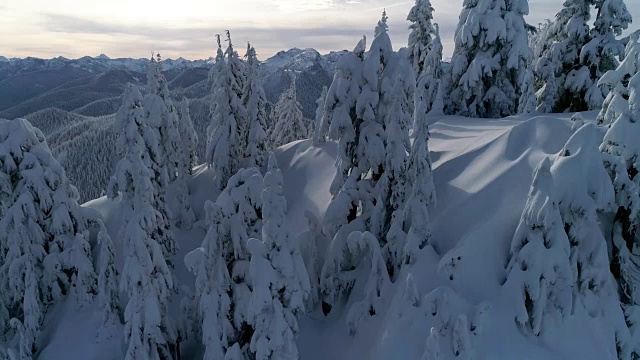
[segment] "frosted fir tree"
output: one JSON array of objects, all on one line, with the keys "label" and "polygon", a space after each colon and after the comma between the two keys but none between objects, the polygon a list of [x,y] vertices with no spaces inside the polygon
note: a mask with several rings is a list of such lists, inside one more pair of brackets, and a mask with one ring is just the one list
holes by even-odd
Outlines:
[{"label": "frosted fir tree", "polygon": [[211,104],[212,121],[207,130],[207,137],[206,162],[216,173],[215,186],[218,190],[224,189],[228,181],[240,168],[240,160],[243,155],[244,147],[240,138],[242,122],[246,117],[246,109],[242,106],[240,85],[231,70],[231,65],[226,63],[224,54],[222,50],[219,35],[218,38],[218,50],[215,63],[208,77],[213,80]]},{"label": "frosted fir tree", "polygon": [[434,114],[443,113],[442,104],[442,96],[441,91],[442,85],[442,54],[443,48],[440,37],[438,24],[433,23],[435,31],[427,53],[423,60],[421,73],[417,73],[417,88],[415,97],[415,112],[419,112],[424,115],[433,110]]},{"label": "frosted fir tree", "polygon": [[527,114],[536,111],[537,103],[537,99],[535,89],[535,79],[533,69],[528,69],[524,75],[520,89],[521,90],[518,108],[518,113],[523,114]]},{"label": "frosted fir tree", "polygon": [[[586,124],[569,139],[551,166],[558,206],[564,227],[570,243],[570,264],[572,271],[574,304],[580,304],[591,314],[597,313],[602,305],[605,298],[615,292],[609,267],[607,244],[598,223],[598,211],[608,211],[614,208],[614,189],[603,163],[603,157],[598,148],[599,140],[595,124]],[[583,179],[576,183],[575,179]]]},{"label": "frosted fir tree", "polygon": [[586,91],[590,85],[590,76],[587,68],[582,66],[580,62],[580,50],[591,40],[588,22],[590,21],[591,0],[568,0],[563,3],[563,7],[556,15],[555,20],[546,32],[536,51],[536,61],[535,70],[542,85],[537,91],[538,103],[538,112],[569,112],[583,111],[587,109],[585,99]]},{"label": "frosted fir tree", "polygon": [[507,268],[507,281],[505,286],[513,292],[516,303],[516,321],[521,326],[526,327],[527,332],[537,336],[550,327],[558,324],[572,312],[572,282],[573,276],[570,261],[570,244],[564,226],[555,194],[556,190],[551,172],[551,161],[546,157],[536,168],[533,181],[525,207],[511,244],[510,259]]},{"label": "frosted fir tree", "polygon": [[304,139],[309,136],[309,131],[307,123],[302,114],[301,106],[297,99],[295,76],[291,82],[290,87],[282,93],[272,112],[271,118],[273,119],[274,124],[269,133],[269,147],[273,149],[296,140]]},{"label": "frosted fir tree", "polygon": [[[346,143],[349,138],[355,137],[355,131],[352,124],[352,112],[355,112],[355,104],[361,89],[360,75],[362,70],[362,63],[366,48],[366,37],[364,37],[357,44],[353,51],[345,54],[337,63],[334,77],[325,99],[323,113],[320,126],[320,131],[316,130],[316,134],[327,134],[327,138],[332,138],[329,132],[333,123],[339,123],[334,128],[334,136],[343,136]],[[337,188],[331,193],[335,195]]]},{"label": "frosted fir tree", "polygon": [[177,192],[177,197],[180,204],[180,214],[176,224],[185,229],[190,229],[196,221],[195,213],[192,208],[190,193],[187,182],[187,176],[191,175],[193,167],[197,164],[197,158],[196,153],[198,145],[198,138],[193,125],[189,112],[189,104],[188,99],[184,98],[179,105],[178,113],[180,118],[179,127],[180,138],[182,142],[180,155],[182,157],[179,163],[179,169],[178,176],[175,181]]},{"label": "frosted fir tree", "polygon": [[620,116],[627,112],[629,106],[628,102],[629,94],[628,85],[630,78],[640,71],[640,44],[638,40],[640,36],[640,32],[634,32],[629,38],[625,51],[625,56],[623,60],[616,69],[607,71],[598,82],[598,86],[604,89],[609,89],[609,92],[604,101],[602,108],[597,117],[597,124],[609,125]]},{"label": "frosted fir tree", "polygon": [[[410,32],[408,40],[409,60],[417,77],[420,77],[424,70],[428,67],[426,57],[434,55],[429,55],[433,50],[440,51],[440,56],[439,61],[441,61],[442,45],[440,44],[440,50],[437,49],[437,45],[433,44],[439,36],[437,26],[437,24],[432,23],[434,9],[431,4],[430,0],[416,0],[406,19],[412,23],[409,27]],[[431,69],[432,72],[436,69]]]},{"label": "frosted fir tree", "polygon": [[518,108],[520,87],[532,54],[528,44],[527,25],[523,17],[529,13],[528,5],[526,0],[503,1],[499,0],[465,0],[455,35],[455,47],[451,63],[451,81],[452,87],[447,109],[448,113],[474,117],[501,117],[515,114]]},{"label": "frosted fir tree", "polygon": [[196,275],[195,294],[195,300],[198,305],[198,316],[202,330],[202,341],[205,347],[204,359],[221,359],[230,346],[235,334],[235,330],[230,320],[232,303],[228,293],[231,288],[231,281],[227,266],[225,243],[222,241],[226,233],[224,217],[220,206],[207,200],[205,206],[209,228],[201,247],[189,253],[185,258],[185,265]]},{"label": "frosted fir tree", "polygon": [[383,239],[384,246],[383,253],[387,263],[387,267],[391,276],[397,273],[402,263],[404,243],[406,239],[403,210],[408,197],[407,160],[407,155],[410,148],[410,143],[407,129],[402,128],[401,123],[410,123],[412,119],[410,105],[403,90],[406,85],[410,86],[414,84],[411,71],[406,71],[407,77],[410,81],[405,82],[401,81],[402,77],[399,77],[394,88],[394,99],[386,121],[386,155],[383,175],[377,185],[376,193],[378,194],[372,218],[372,231],[378,238]]},{"label": "frosted fir tree", "polygon": [[[414,114],[413,141],[408,161],[407,181],[409,196],[404,208],[404,226],[407,231],[404,249],[404,263],[415,263],[420,252],[430,242],[431,234],[431,226],[429,214],[429,209],[436,206],[436,195],[432,172],[432,166],[428,144],[429,138],[428,115],[417,109]],[[419,110],[421,105],[415,104]],[[438,110],[432,109],[430,114]]]},{"label": "frosted fir tree", "polygon": [[317,106],[315,116],[315,127],[313,139],[313,143],[316,147],[322,143],[326,142],[326,132],[323,132],[322,125],[322,120],[324,112],[325,104],[327,98],[328,92],[328,88],[324,85],[320,97],[316,101]]},{"label": "frosted fir tree", "polygon": [[51,153],[41,132],[24,119],[17,119],[12,121],[2,120],[0,126],[0,156],[3,160],[0,170],[4,191],[7,196],[2,198],[3,215],[0,221],[0,316],[0,339],[10,340],[14,335],[19,337],[20,347],[19,351],[21,359],[31,359],[38,349],[36,345],[41,329],[42,323],[48,307],[61,301],[63,294],[72,294],[76,303],[82,307],[92,300],[96,292],[96,276],[93,268],[91,250],[87,241],[87,232],[91,218],[77,203],[78,196],[77,191],[69,182],[63,169]]},{"label": "frosted fir tree", "polygon": [[[166,200],[167,187],[178,178],[182,156],[181,140],[178,128],[179,119],[168,89],[166,79],[162,73],[162,67],[160,63],[160,55],[158,54],[157,61],[152,57],[147,76],[147,93],[144,97],[144,106],[145,122],[152,131],[156,133],[157,143],[157,151],[150,151],[149,155],[153,158],[150,168],[153,173],[152,182],[154,186],[154,201],[153,206],[161,216],[157,221],[161,229],[157,234],[164,249],[165,259],[171,268],[173,265],[173,257],[177,252],[177,246],[170,227],[170,220],[172,216]],[[123,97],[123,104],[128,100]]]},{"label": "frosted fir tree", "polygon": [[322,222],[313,214],[308,210],[304,212],[308,223],[308,230],[300,234],[297,239],[297,242],[301,248],[301,252],[309,277],[310,289],[310,293],[307,304],[307,309],[312,309],[315,305],[319,303],[320,281],[320,276],[322,269],[323,258],[320,244],[328,243],[330,239],[327,239],[323,232]]},{"label": "frosted fir tree", "polygon": [[245,86],[243,90],[242,103],[247,112],[248,131],[245,134],[246,138],[245,142],[247,147],[244,150],[244,166],[261,168],[266,165],[266,160],[265,156],[267,137],[267,125],[266,98],[264,92],[258,73],[259,62],[256,53],[255,48],[248,44],[246,67],[246,79]]},{"label": "frosted fir tree", "polygon": [[586,87],[585,98],[588,109],[599,109],[602,105],[606,94],[598,84],[598,80],[609,70],[616,68],[618,64],[618,60],[624,56],[624,45],[621,41],[616,39],[616,36],[620,36],[623,30],[627,29],[632,20],[631,16],[623,0],[599,0],[594,2],[597,10],[597,13],[593,28],[590,35],[591,39],[581,50],[580,55],[580,60],[588,70],[589,79],[579,80],[585,82],[583,86]]},{"label": "frosted fir tree", "polygon": [[154,182],[156,174],[152,169],[154,165],[155,153],[159,151],[157,132],[147,124],[145,120],[141,94],[132,84],[126,86],[123,104],[116,116],[116,125],[120,130],[118,145],[122,151],[123,157],[118,163],[110,185],[109,198],[115,198],[119,192],[123,206],[125,220],[118,235],[123,243],[125,260],[120,282],[120,290],[128,295],[128,302],[125,311],[125,341],[127,345],[126,359],[170,358],[175,348],[176,335],[168,315],[168,302],[173,289],[173,277],[166,260],[166,249],[163,234],[165,227],[163,216],[155,207],[157,194]]},{"label": "frosted fir tree", "polygon": [[375,316],[381,310],[382,302],[381,296],[385,288],[391,284],[385,263],[380,251],[378,240],[369,232],[362,233],[357,231],[351,233],[348,238],[348,247],[352,255],[357,258],[362,262],[369,265],[367,281],[364,290],[364,299],[354,303],[347,314],[347,325],[352,336],[357,332],[358,328],[365,320],[369,316]]},{"label": "frosted fir tree", "polygon": [[108,331],[108,329],[120,323],[120,319],[119,315],[120,309],[120,301],[118,285],[119,274],[115,262],[115,252],[113,243],[102,221],[98,222],[99,228],[97,238],[98,243],[100,247],[100,253],[98,263],[98,305],[102,313],[102,317],[101,326],[97,337],[102,340]]},{"label": "frosted fir tree", "polygon": [[180,138],[182,141],[181,147],[182,151],[181,152],[182,158],[180,161],[180,166],[179,175],[191,175],[193,168],[198,164],[197,151],[199,145],[199,141],[189,110],[189,100],[185,97],[183,97],[179,104],[178,110],[179,120],[178,127]]},{"label": "frosted fir tree", "polygon": [[386,9],[384,9],[382,15],[381,19],[378,22],[374,30],[374,38],[378,36],[379,34],[384,32],[388,32],[388,23],[387,25],[388,18],[386,13]]},{"label": "frosted fir tree", "polygon": [[[330,231],[330,235],[334,235],[338,228],[354,220],[352,216],[358,212],[366,224],[372,215],[376,195],[373,190],[384,172],[386,135],[384,127],[388,106],[392,99],[393,83],[390,76],[385,91],[381,91],[384,79],[385,70],[394,56],[390,39],[386,31],[382,31],[374,40],[366,57],[345,58],[357,72],[358,86],[352,89],[352,99],[348,102],[350,109],[340,108],[340,114],[334,113],[329,132],[329,137],[338,141],[338,157],[336,174],[330,188],[333,198],[324,220]],[[365,43],[361,43],[356,47],[357,51]]]},{"label": "frosted fir tree", "polygon": [[631,330],[635,355],[640,354],[640,333],[637,328],[640,321],[638,310],[640,303],[640,276],[637,229],[640,221],[640,197],[638,193],[638,170],[640,166],[640,151],[635,140],[640,119],[640,71],[629,79],[628,87],[629,97],[628,107],[613,123],[607,132],[600,148],[603,153],[604,163],[613,182],[615,193],[615,214],[612,233],[611,262],[611,268],[618,285],[622,305],[625,310],[626,322]]},{"label": "frosted fir tree", "polygon": [[[230,87],[235,94],[236,97],[240,99],[242,104],[243,91],[245,88],[247,70],[244,63],[240,59],[239,55],[233,46],[230,31],[226,30],[226,37],[227,47],[224,54],[230,75],[233,80]],[[246,149],[247,145],[246,141],[250,127],[245,108],[245,112],[240,112],[237,120],[239,145],[240,149]]]}]

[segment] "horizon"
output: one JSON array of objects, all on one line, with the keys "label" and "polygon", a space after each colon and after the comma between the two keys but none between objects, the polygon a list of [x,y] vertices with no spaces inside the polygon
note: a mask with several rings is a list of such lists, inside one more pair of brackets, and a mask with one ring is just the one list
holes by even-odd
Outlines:
[{"label": "horizon", "polygon": [[[37,0],[24,0],[18,5],[0,5],[5,15],[0,21],[0,31],[5,35],[0,40],[1,55],[10,58],[34,57],[48,59],[60,56],[71,59],[105,54],[111,58],[147,58],[151,51],[159,52],[166,58],[195,60],[206,59],[215,55],[214,34],[230,30],[233,42],[240,53],[248,40],[255,47],[262,61],[283,50],[313,48],[322,54],[332,51],[351,50],[363,34],[370,37],[383,9],[387,10],[391,39],[395,49],[406,46],[409,31],[406,16],[415,1],[394,2],[379,0],[281,0],[237,0],[232,3],[212,4],[199,0],[183,0],[182,6],[176,7],[168,0],[144,0],[131,3],[126,0],[114,0],[108,3],[86,4],[78,0],[52,0],[43,5]],[[445,57],[449,57],[453,51],[453,37],[462,5],[462,1],[433,0],[434,21],[440,24]],[[530,13],[525,19],[533,26],[546,19],[552,19],[561,7],[561,2],[552,0],[533,0],[529,2]],[[640,18],[640,7],[629,8],[634,18]]]}]

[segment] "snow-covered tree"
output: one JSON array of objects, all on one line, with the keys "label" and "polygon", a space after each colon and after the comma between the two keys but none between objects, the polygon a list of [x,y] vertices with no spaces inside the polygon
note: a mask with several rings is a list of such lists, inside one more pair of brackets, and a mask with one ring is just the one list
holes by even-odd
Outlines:
[{"label": "snow-covered tree", "polygon": [[224,54],[218,36],[218,49],[215,63],[208,77],[213,80],[211,107],[212,119],[207,131],[208,137],[206,155],[206,163],[214,170],[216,177],[215,187],[219,190],[224,189],[228,181],[240,168],[239,160],[242,156],[244,147],[240,137],[241,132],[240,127],[246,116],[246,109],[242,106],[240,85],[232,72],[231,64],[226,63]]},{"label": "snow-covered tree", "polygon": [[434,23],[433,26],[434,30],[433,37],[427,49],[428,51],[424,57],[421,67],[421,73],[416,73],[418,77],[417,82],[417,86],[415,98],[415,111],[425,115],[433,109],[435,113],[441,113],[444,111],[438,103],[442,101],[441,95],[442,87],[442,64],[441,66],[443,46],[440,37],[438,24]]},{"label": "snow-covered tree", "polygon": [[179,119],[178,128],[181,141],[182,139],[181,148],[182,159],[180,161],[180,167],[179,174],[184,175],[191,175],[194,166],[198,164],[197,152],[199,141],[198,136],[195,130],[194,125],[189,112],[189,101],[187,98],[183,97],[179,104],[178,111]]},{"label": "snow-covered tree", "polygon": [[120,289],[128,295],[128,302],[125,311],[125,341],[127,345],[126,359],[147,359],[170,358],[174,349],[176,336],[168,314],[168,302],[173,289],[173,277],[166,260],[166,249],[164,241],[165,225],[163,215],[155,208],[157,193],[154,182],[156,175],[153,170],[155,155],[159,148],[157,133],[145,120],[141,94],[133,85],[128,84],[125,90],[124,101],[116,116],[116,124],[120,130],[118,144],[124,156],[118,163],[109,188],[110,192],[109,197],[114,198],[119,191],[124,210],[123,222],[119,235],[124,248],[124,264],[121,276]]},{"label": "snow-covered tree", "polygon": [[274,124],[269,133],[269,147],[273,149],[296,140],[304,139],[309,136],[309,131],[307,122],[303,117],[300,104],[297,99],[296,86],[295,78],[293,78],[290,87],[282,93],[272,112],[272,117]]},{"label": "snow-covered tree", "polygon": [[405,68],[400,67],[399,74],[405,74],[398,77],[393,91],[393,101],[385,122],[386,141],[384,171],[376,186],[377,197],[371,221],[372,233],[384,243],[383,255],[386,260],[389,273],[393,276],[399,269],[402,263],[404,245],[406,238],[403,209],[408,196],[407,161],[407,155],[410,148],[410,144],[407,124],[412,123],[411,105],[408,101],[406,89],[414,89],[414,78],[408,63]]},{"label": "snow-covered tree", "polygon": [[179,105],[179,128],[180,138],[182,142],[180,154],[182,157],[179,163],[179,169],[178,176],[175,181],[178,200],[180,204],[180,214],[177,222],[183,229],[190,229],[196,220],[195,214],[192,208],[190,193],[187,182],[187,176],[192,174],[192,169],[197,164],[196,149],[197,151],[198,139],[189,112],[189,106],[188,99],[184,98]]},{"label": "snow-covered tree", "polygon": [[20,339],[20,359],[30,359],[37,350],[36,344],[47,308],[61,300],[63,294],[71,293],[79,305],[86,305],[96,293],[96,276],[93,268],[91,250],[88,244],[88,228],[91,217],[77,204],[78,192],[69,182],[63,169],[51,153],[43,134],[24,119],[17,119],[12,121],[0,120],[0,176],[2,180],[3,196],[0,201],[3,214],[0,222],[0,313],[0,339],[11,339],[13,327]]},{"label": "snow-covered tree", "polygon": [[367,315],[374,316],[381,310],[381,297],[384,289],[390,285],[390,281],[385,262],[381,254],[378,240],[371,233],[367,232],[362,233],[357,231],[351,233],[348,238],[348,248],[353,256],[361,259],[360,261],[370,265],[367,281],[364,290],[364,299],[354,303],[347,314],[347,325],[351,335],[355,334],[359,326],[365,319]]},{"label": "snow-covered tree", "polygon": [[322,143],[326,142],[326,137],[327,133],[323,132],[322,125],[322,119],[324,112],[325,103],[327,98],[328,92],[328,88],[324,85],[320,97],[316,101],[317,106],[316,110],[315,123],[315,128],[314,132],[313,141],[314,145],[317,146]]},{"label": "snow-covered tree", "polygon": [[[414,264],[420,251],[430,242],[431,234],[431,226],[428,208],[436,206],[436,196],[428,144],[429,136],[428,121],[428,115],[419,110],[421,105],[416,104],[417,109],[414,115],[413,135],[414,139],[408,161],[407,178],[407,183],[410,188],[410,193],[404,209],[404,227],[407,231],[404,249],[404,262]],[[430,113],[437,111],[434,107]]]},{"label": "snow-covered tree", "polygon": [[231,286],[231,281],[226,262],[225,244],[222,240],[226,232],[222,210],[219,205],[208,201],[205,206],[209,228],[201,247],[189,253],[185,258],[185,265],[196,275],[195,294],[195,300],[198,305],[198,311],[202,333],[202,339],[205,349],[204,359],[221,359],[231,344],[235,331],[230,321],[231,311],[231,301],[228,294]]},{"label": "snow-covered tree", "polygon": [[640,355],[640,334],[637,327],[640,322],[638,311],[640,304],[640,274],[638,246],[639,242],[637,233],[640,220],[640,197],[638,193],[639,183],[638,171],[640,167],[640,150],[637,145],[636,137],[639,129],[640,113],[640,72],[636,72],[628,83],[629,100],[628,107],[613,123],[607,132],[601,146],[606,167],[613,182],[616,196],[615,201],[615,214],[612,234],[611,267],[618,285],[621,301],[625,310],[628,324],[632,333],[635,353]]},{"label": "snow-covered tree", "polygon": [[440,51],[440,57],[438,61],[441,61],[441,56],[442,46],[440,43],[440,50],[437,50],[437,46],[431,44],[439,37],[437,25],[432,23],[434,9],[431,4],[430,0],[416,0],[406,19],[412,23],[409,27],[410,32],[408,40],[409,56],[409,60],[417,77],[420,77],[423,72],[428,65],[425,65],[427,56],[435,57],[429,54],[432,50]]},{"label": "snow-covered tree", "polygon": [[374,37],[377,37],[380,33],[387,32],[388,30],[388,23],[387,25],[388,18],[386,13],[386,9],[384,9],[382,15],[381,19],[378,22],[374,30]]},{"label": "snow-covered tree", "polygon": [[538,104],[537,111],[546,112],[583,111],[587,109],[585,100],[586,90],[591,86],[589,70],[581,65],[580,56],[581,49],[590,41],[589,20],[592,0],[566,0],[561,10],[557,13],[553,24],[548,28],[536,49],[536,61],[535,70],[540,79],[539,83],[541,87],[537,90]]},{"label": "snow-covered tree", "polygon": [[323,233],[322,222],[313,214],[308,209],[305,213],[309,229],[298,236],[297,242],[301,248],[301,253],[303,257],[306,269],[309,275],[310,289],[309,301],[307,303],[307,308],[310,309],[319,302],[320,283],[320,276],[322,269],[323,260],[320,245],[329,241]]},{"label": "snow-covered tree", "polygon": [[518,113],[525,114],[530,113],[535,111],[537,106],[537,99],[535,89],[535,79],[533,69],[529,68],[526,72],[523,78],[520,88],[521,93],[520,94]]},{"label": "snow-covered tree", "polygon": [[528,44],[528,27],[524,19],[529,10],[527,0],[465,0],[455,35],[455,47],[452,59],[451,80],[452,87],[447,109],[449,113],[475,117],[500,117],[515,114],[518,108],[520,88],[532,54]]},{"label": "snow-covered tree", "polygon": [[[118,273],[115,262],[115,252],[113,243],[102,221],[98,221],[99,227],[97,238],[100,248],[98,278],[98,304],[102,313],[101,331],[107,331],[108,328],[120,323],[119,313],[120,309],[120,302],[118,284]],[[99,338],[105,335],[99,334]]]},{"label": "snow-covered tree", "polygon": [[274,154],[270,154],[267,174],[264,179],[265,188],[262,193],[263,215],[262,241],[253,239],[248,242],[251,255],[250,268],[252,291],[248,314],[250,321],[254,329],[250,347],[257,359],[298,359],[297,348],[293,338],[298,330],[296,315],[304,311],[310,290],[309,278],[302,259],[299,248],[290,234],[286,224],[286,201],[282,193],[283,179]]},{"label": "snow-covered tree", "polygon": [[602,92],[604,89],[599,86],[598,81],[607,71],[616,68],[618,63],[618,59],[624,57],[624,44],[615,37],[620,36],[623,30],[627,29],[632,20],[631,16],[623,0],[594,0],[595,6],[598,12],[590,36],[590,41],[581,49],[580,56],[580,60],[588,70],[589,78],[584,80],[586,84],[582,85],[586,88],[585,99],[588,109],[597,109],[602,106],[604,99],[607,94]]},{"label": "snow-covered tree", "polygon": [[634,32],[629,38],[625,51],[625,56],[623,60],[616,69],[607,71],[598,82],[598,86],[604,89],[609,89],[609,92],[604,101],[602,108],[597,117],[598,124],[609,125],[621,115],[628,111],[628,105],[629,92],[628,85],[630,78],[640,71],[640,44],[638,40],[640,36],[640,32]]},{"label": "snow-covered tree", "polygon": [[252,46],[248,45],[246,67],[246,80],[242,97],[242,104],[246,108],[247,114],[248,130],[245,134],[246,138],[244,141],[246,144],[244,151],[244,166],[263,168],[266,164],[265,153],[266,149],[267,133],[266,135],[267,123],[266,100],[263,88],[257,71],[259,64],[255,50]]},{"label": "snow-covered tree", "polygon": [[570,314],[572,305],[572,295],[571,291],[573,278],[570,261],[570,245],[560,213],[555,191],[554,181],[551,172],[551,161],[546,157],[536,168],[533,181],[524,210],[512,241],[510,253],[511,258],[507,267],[508,276],[506,286],[513,292],[516,303],[516,320],[522,326],[526,326],[528,331],[537,336],[548,326],[548,321],[552,325],[560,321]]}]

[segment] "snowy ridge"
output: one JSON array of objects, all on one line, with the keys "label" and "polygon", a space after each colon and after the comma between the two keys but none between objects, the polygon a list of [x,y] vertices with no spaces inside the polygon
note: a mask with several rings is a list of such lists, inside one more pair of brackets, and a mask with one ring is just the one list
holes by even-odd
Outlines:
[{"label": "snowy ridge", "polygon": [[[384,291],[382,314],[369,319],[366,326],[352,338],[348,334],[345,317],[349,305],[325,318],[320,312],[301,317],[298,350],[302,359],[419,359],[431,328],[444,320],[431,314],[431,304],[446,301],[446,308],[455,321],[462,313],[468,322],[478,322],[478,332],[468,336],[477,358],[513,359],[526,352],[533,359],[603,359],[609,356],[608,340],[593,337],[600,326],[596,320],[578,316],[557,330],[554,337],[565,341],[551,339],[544,347],[530,342],[518,331],[513,320],[510,300],[504,298],[502,288],[509,244],[524,205],[532,177],[532,171],[543,157],[552,157],[561,150],[571,134],[569,115],[534,115],[513,117],[479,123],[476,119],[448,116],[437,118],[431,127],[431,145],[434,167],[434,179],[439,192],[439,204],[432,213],[434,250],[423,254],[416,264],[403,269],[396,282]],[[334,173],[335,143],[327,143],[315,148],[308,139],[285,145],[276,151],[283,176],[289,223],[296,234],[308,230],[303,210],[309,210],[321,219],[330,200],[329,187]],[[216,199],[217,194],[210,186],[214,177],[210,169],[199,167],[189,184],[195,212],[199,221],[204,219],[204,201]],[[96,209],[102,214],[118,249],[117,231],[121,217],[118,204],[102,198],[83,205]],[[194,230],[177,233],[177,241],[180,245],[179,258],[198,246],[204,236],[203,229],[196,226]],[[407,290],[406,276],[412,274],[420,306],[406,306]],[[60,343],[69,340],[59,338],[44,349],[42,359],[57,359],[49,349],[78,351]],[[177,262],[176,274],[180,283],[190,284],[194,279],[181,262]],[[439,340],[442,353],[454,353],[449,349],[452,333],[446,333]],[[350,302],[360,300],[362,288],[357,287],[351,292]],[[67,313],[60,327],[76,323],[75,316]],[[596,114],[592,112],[583,114],[587,121],[593,121]],[[592,346],[584,347],[583,338],[591,338]],[[454,268],[450,266],[459,256],[463,259]]]}]

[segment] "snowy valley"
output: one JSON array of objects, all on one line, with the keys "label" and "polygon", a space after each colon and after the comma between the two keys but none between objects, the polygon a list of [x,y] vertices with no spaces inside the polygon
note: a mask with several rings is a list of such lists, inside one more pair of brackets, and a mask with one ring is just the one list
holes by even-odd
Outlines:
[{"label": "snowy valley", "polygon": [[0,239],[0,360],[182,360],[305,360],[640,359],[640,145],[640,31],[630,32],[631,17],[623,0],[566,0],[554,20],[533,28],[524,21],[529,11],[527,0],[464,0],[450,62],[443,62],[443,47],[430,0],[417,0],[407,17],[411,31],[407,47],[392,46],[386,9],[370,37],[357,39],[352,50],[320,54],[311,48],[282,51],[262,62],[251,43],[244,53],[233,45],[233,30],[216,36],[217,46],[208,60],[110,59],[106,55],[76,59],[0,59]]}]

